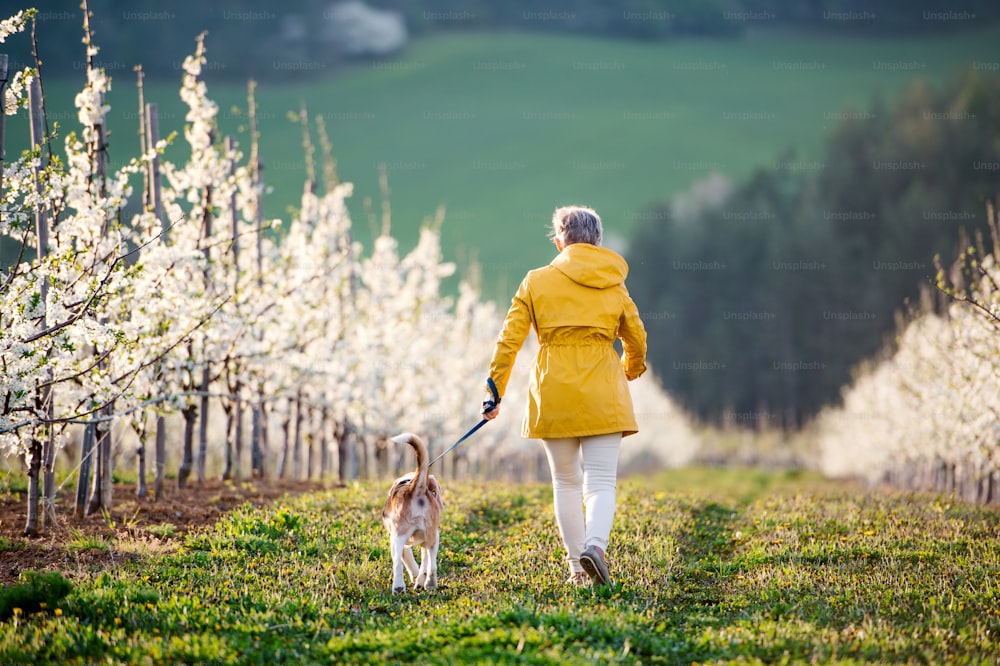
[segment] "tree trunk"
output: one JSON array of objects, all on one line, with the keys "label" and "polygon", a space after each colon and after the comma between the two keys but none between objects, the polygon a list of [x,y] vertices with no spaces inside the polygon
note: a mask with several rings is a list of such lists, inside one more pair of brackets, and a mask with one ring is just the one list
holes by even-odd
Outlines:
[{"label": "tree trunk", "polygon": [[38,535],[39,480],[42,458],[42,445],[39,439],[32,437],[27,456],[28,469],[27,518],[24,535],[31,537]]},{"label": "tree trunk", "polygon": [[[43,481],[42,485],[44,510],[42,519],[48,524],[55,524],[56,519],[55,506],[55,495],[56,491],[54,470],[55,464],[55,443],[51,423],[54,415],[51,390],[43,389],[41,398],[44,404],[43,410],[50,423],[45,426],[42,431],[43,459],[43,467],[42,471]],[[51,373],[47,373],[50,378]]]},{"label": "tree trunk", "polygon": [[[110,511],[112,507],[112,494],[113,484],[111,451],[112,447],[112,432],[111,420],[98,422],[95,427],[96,443],[96,455],[97,463],[89,500],[86,511],[86,515],[91,515],[99,509]],[[109,405],[98,412],[102,416],[110,416],[114,409]]]},{"label": "tree trunk", "polygon": [[[258,289],[262,289],[264,282],[263,257],[264,225],[262,167],[259,148],[259,135],[257,123],[255,94],[256,82],[251,79],[248,83],[248,116],[250,135],[251,151],[248,162],[254,193],[255,238],[256,242],[255,260],[257,273],[256,278]],[[253,413],[251,452],[252,475],[257,478],[263,478],[266,453],[268,449],[268,431],[264,380],[260,379],[257,386],[257,398]],[[263,330],[258,324],[256,333],[257,341],[263,341]]]},{"label": "tree trunk", "polygon": [[193,467],[193,445],[195,422],[198,410],[197,405],[191,404],[181,411],[184,419],[184,430],[183,453],[182,461],[178,471],[178,488],[184,489]]},{"label": "tree trunk", "polygon": [[253,478],[264,478],[264,461],[267,438],[267,425],[265,404],[262,399],[263,391],[258,392],[258,402],[253,406],[252,417],[251,450],[251,471]]},{"label": "tree trunk", "polygon": [[222,475],[222,480],[230,480],[232,472],[232,459],[233,455],[232,446],[232,441],[234,425],[233,420],[233,407],[228,398],[223,398],[223,410],[226,420],[226,431],[224,447],[224,465]]},{"label": "tree trunk", "polygon": [[197,466],[197,477],[199,482],[204,482],[205,478],[208,438],[208,428],[209,422],[208,415],[209,399],[208,392],[210,381],[210,366],[207,359],[203,368],[200,389],[201,394],[200,401],[201,403],[199,429],[199,440]]},{"label": "tree trunk", "polygon": [[320,414],[320,431],[319,444],[320,462],[319,479],[326,479],[329,474],[330,453],[329,448],[329,408],[324,405]]},{"label": "tree trunk", "polygon": [[82,518],[85,514],[88,487],[89,487],[92,456],[94,451],[95,433],[95,427],[92,423],[85,426],[81,448],[81,460],[78,479],[74,512],[76,518]]},{"label": "tree trunk", "polygon": [[238,475],[239,444],[241,412],[239,400],[226,398],[223,403],[223,407],[226,419],[225,463],[222,478],[228,480]]},{"label": "tree trunk", "polygon": [[335,422],[333,435],[336,446],[337,476],[338,482],[342,484],[346,482],[346,448],[345,444],[346,436],[346,417],[343,421]]},{"label": "tree trunk", "polygon": [[282,424],[282,428],[284,437],[282,453],[277,474],[278,478],[284,479],[290,455],[291,437],[291,429],[292,413],[295,406],[294,399],[288,399],[288,408]]},{"label": "tree trunk", "polygon": [[85,515],[91,515],[100,507],[100,490],[103,480],[103,475],[105,472],[101,446],[104,439],[101,429],[95,423],[95,435],[94,454],[95,460],[93,477],[87,504],[85,511]]},{"label": "tree trunk", "polygon": [[375,479],[381,479],[390,476],[390,471],[392,466],[390,452],[387,445],[388,441],[383,434],[379,434],[376,439],[374,445]]},{"label": "tree trunk", "polygon": [[[33,535],[37,533],[37,517],[40,480],[42,485],[42,494],[47,499],[45,511],[54,521],[54,504],[51,496],[54,492],[54,472],[50,471],[50,459],[55,459],[50,427],[52,416],[51,386],[36,387],[35,404],[36,412],[45,415],[45,424],[34,428],[32,434],[30,467],[35,475],[28,483],[34,483],[34,497],[29,491],[29,518],[25,533]],[[32,147],[38,150],[44,155],[43,144],[46,140],[43,131],[44,121],[44,106],[40,79],[36,76],[31,81],[29,88],[30,138]],[[35,206],[36,242],[36,265],[40,266],[48,253],[48,214],[45,206]],[[47,324],[47,302],[48,280],[40,280],[40,299],[42,308],[38,326],[44,332]],[[47,164],[43,156],[33,173],[36,193],[42,196],[43,190],[41,173]],[[41,374],[46,383],[52,378],[51,368]],[[44,478],[39,478],[40,472]]]},{"label": "tree trunk", "polygon": [[244,405],[240,395],[241,387],[237,385],[235,402],[234,406],[235,412],[235,421],[234,440],[233,444],[234,450],[234,473],[236,478],[242,480],[243,478],[242,464],[244,431]]},{"label": "tree trunk", "polygon": [[157,414],[156,420],[155,453],[154,500],[159,500],[162,496],[166,465],[166,454],[165,450],[166,442],[165,418],[162,414]]},{"label": "tree trunk", "polygon": [[267,470],[266,466],[268,454],[270,449],[270,432],[269,428],[270,412],[266,402],[261,404],[261,427],[260,454],[260,477],[262,478],[267,474]]},{"label": "tree trunk", "polygon": [[[202,374],[200,383],[201,403],[201,409],[199,429],[199,441],[197,465],[197,477],[199,482],[204,482],[207,451],[208,425],[208,394],[211,377],[211,364],[208,358],[207,344],[203,344],[202,349],[203,359]],[[214,294],[214,286],[211,273],[211,249],[213,232],[212,217],[212,209],[213,187],[211,183],[205,186],[203,198],[202,231],[200,242],[204,259],[203,280],[204,293],[209,295]],[[213,139],[211,131],[209,140]]]},{"label": "tree trunk", "polygon": [[301,450],[302,438],[302,426],[304,418],[304,412],[302,402],[302,394],[300,390],[296,398],[296,415],[294,428],[292,466],[292,478],[296,480],[301,479],[302,467],[302,454]]},{"label": "tree trunk", "polygon": [[250,438],[251,476],[257,479],[261,474],[261,461],[260,448],[262,424],[261,412],[262,408],[261,404],[258,402],[251,407],[251,429]]},{"label": "tree trunk", "polygon": [[357,468],[357,477],[365,480],[369,479],[371,473],[370,462],[371,454],[368,439],[364,434],[359,433],[355,439],[355,448],[360,453]]},{"label": "tree trunk", "polygon": [[315,430],[316,424],[315,409],[310,405],[307,409],[307,422],[305,436],[306,455],[305,466],[305,479],[308,480],[312,478],[316,458],[314,448],[318,441],[317,434]]},{"label": "tree trunk", "polygon": [[142,432],[138,434],[139,440],[139,444],[136,451],[137,463],[137,484],[136,493],[138,498],[143,499],[148,496],[148,490],[146,480],[146,464],[145,447],[146,433],[145,428],[142,428]]},{"label": "tree trunk", "polygon": [[[227,400],[230,407],[227,413],[227,434],[226,469],[223,477],[229,479],[234,475],[240,476],[240,457],[242,429],[242,404],[240,398],[240,359],[235,359],[226,363],[225,367],[230,379],[227,383],[233,397]],[[230,197],[230,217],[231,241],[230,250],[232,262],[230,293],[235,302],[240,303],[240,235],[237,197],[235,188]],[[229,176],[236,177],[235,142],[231,136],[227,136],[224,141],[225,155],[229,165]]]},{"label": "tree trunk", "polygon": [[103,422],[104,428],[98,425],[98,433],[102,434],[103,448],[99,448],[99,454],[101,455],[105,473],[100,488],[102,507],[109,511],[112,509],[113,479],[113,459],[112,455],[113,443],[113,427],[110,418],[114,411],[112,403],[101,410],[101,414],[109,419]]},{"label": "tree trunk", "polygon": [[[168,225],[163,211],[162,202],[159,155],[154,152],[148,170],[149,186],[148,191],[150,207],[160,224],[160,242],[165,244]],[[162,497],[166,465],[166,442],[165,417],[157,412],[156,421],[155,450],[154,499],[158,500]],[[154,103],[147,103],[145,107],[145,121],[147,125],[145,135],[147,143],[143,150],[148,152],[154,150],[159,139],[158,114],[158,106]],[[160,380],[162,376],[162,365],[157,363],[156,380]]]},{"label": "tree trunk", "polygon": [[[169,225],[163,212],[163,198],[160,183],[160,156],[154,152],[146,172],[149,179],[147,190],[149,198],[148,205],[160,223],[160,243],[166,243]],[[167,440],[166,419],[157,411],[156,418],[156,450],[154,463],[155,471],[153,477],[153,498],[159,500],[163,495],[163,483],[167,468]],[[144,136],[147,142],[142,151],[148,152],[154,150],[160,139],[160,119],[159,108],[155,103],[146,104],[146,130]],[[163,373],[163,364],[157,364],[156,379],[161,380]]]}]

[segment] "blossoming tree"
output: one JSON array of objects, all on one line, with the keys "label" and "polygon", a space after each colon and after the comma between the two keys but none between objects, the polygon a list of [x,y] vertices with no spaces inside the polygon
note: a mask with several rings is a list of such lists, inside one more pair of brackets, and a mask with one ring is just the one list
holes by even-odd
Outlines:
[{"label": "blossoming tree", "polygon": [[[337,179],[322,121],[315,123],[324,147],[324,177],[317,182],[309,140],[305,141],[309,170],[298,209],[287,221],[263,222],[258,150],[253,135],[249,161],[233,137],[220,137],[216,109],[201,75],[206,60],[203,36],[184,63],[180,96],[187,107],[183,137],[190,151],[182,163],[165,159],[172,141],[158,139],[152,106],[146,104],[143,149],[118,170],[108,172],[105,122],[111,78],[93,63],[97,48],[87,37],[87,82],[75,100],[79,128],[64,137],[64,159],[48,149],[53,136],[36,133],[32,149],[4,167],[0,200],[0,235],[17,243],[21,256],[0,271],[0,456],[23,458],[29,471],[27,534],[39,532],[39,503],[52,509],[56,493],[53,474],[58,451],[79,449],[66,479],[79,478],[78,512],[110,509],[113,466],[134,455],[139,458],[140,492],[145,489],[145,442],[155,421],[157,497],[168,461],[176,463],[178,487],[216,472],[230,478],[267,474],[302,479],[336,474],[343,480],[394,473],[413,464],[409,453],[387,439],[403,429],[422,432],[438,453],[480,417],[476,409],[502,313],[464,279],[452,294],[443,286],[456,267],[444,260],[439,238],[443,215],[423,225],[416,247],[404,252],[392,234],[387,201],[382,232],[368,251],[353,238],[346,202],[353,188]],[[697,443],[685,417],[651,379],[634,384],[641,435],[631,440],[627,455],[655,456],[664,464],[681,465],[693,456]],[[444,460],[436,474],[504,476],[523,459],[537,460],[538,452],[519,440],[517,425],[486,427],[475,441]],[[4,92],[4,113],[13,120],[44,113],[37,68],[15,72]],[[516,366],[506,402],[523,403],[533,349],[530,341]],[[26,11],[0,23],[0,42],[23,30],[32,13]],[[139,213],[125,214],[135,181],[144,178],[147,193]],[[252,444],[249,465],[243,444],[249,431]],[[304,137],[313,131],[303,112]],[[212,417],[221,408],[225,425]]]}]

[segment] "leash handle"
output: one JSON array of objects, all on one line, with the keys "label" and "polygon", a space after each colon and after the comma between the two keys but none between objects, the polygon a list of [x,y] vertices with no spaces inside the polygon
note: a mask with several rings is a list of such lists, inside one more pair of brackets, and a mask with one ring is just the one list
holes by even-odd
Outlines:
[{"label": "leash handle", "polygon": [[491,377],[487,377],[487,384],[492,394],[492,399],[488,399],[483,401],[481,413],[485,414],[493,411],[501,402],[497,387]]}]

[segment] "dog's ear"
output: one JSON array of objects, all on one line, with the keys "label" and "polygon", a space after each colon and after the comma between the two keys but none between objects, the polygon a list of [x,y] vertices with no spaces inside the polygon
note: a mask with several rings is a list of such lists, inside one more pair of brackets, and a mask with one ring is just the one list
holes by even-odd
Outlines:
[{"label": "dog's ear", "polygon": [[443,492],[442,488],[433,475],[428,476],[428,492],[437,498],[443,505]]}]

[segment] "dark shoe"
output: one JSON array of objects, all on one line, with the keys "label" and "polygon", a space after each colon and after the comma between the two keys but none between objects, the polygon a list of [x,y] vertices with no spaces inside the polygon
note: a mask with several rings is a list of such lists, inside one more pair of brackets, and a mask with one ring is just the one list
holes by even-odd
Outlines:
[{"label": "dark shoe", "polygon": [[594,546],[590,546],[584,550],[580,557],[580,563],[583,568],[591,578],[594,583],[600,585],[612,585],[613,581],[611,579],[605,559],[600,549]]}]

